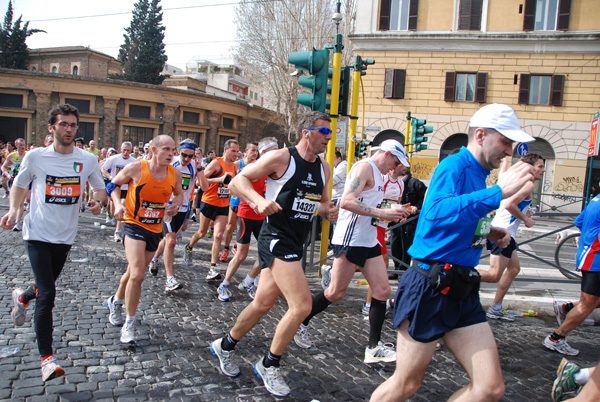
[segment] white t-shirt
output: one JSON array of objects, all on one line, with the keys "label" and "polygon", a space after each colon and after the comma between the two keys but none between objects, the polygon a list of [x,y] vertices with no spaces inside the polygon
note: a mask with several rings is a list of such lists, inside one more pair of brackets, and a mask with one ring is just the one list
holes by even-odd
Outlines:
[{"label": "white t-shirt", "polygon": [[[110,179],[112,180],[118,173],[121,170],[127,165],[136,162],[136,159],[130,156],[126,159],[123,158],[121,154],[116,154],[118,155],[114,155],[107,159],[103,166],[103,170],[110,171],[111,176]],[[119,187],[123,190],[128,189],[128,183],[126,183],[122,185]]]},{"label": "white t-shirt", "polygon": [[85,193],[85,185],[88,180],[93,191],[101,190],[105,187],[96,156],[84,150],[74,147],[72,153],[66,155],[55,152],[53,145],[45,148],[37,148],[27,153],[21,165],[20,171],[13,184],[20,188],[27,188],[32,182],[30,212],[24,219],[23,239],[40,241],[57,244],[72,244],[76,237],[81,196]]},{"label": "white t-shirt", "polygon": [[332,180],[332,200],[335,200],[341,198],[343,194],[347,172],[347,161],[342,160],[334,169]]}]

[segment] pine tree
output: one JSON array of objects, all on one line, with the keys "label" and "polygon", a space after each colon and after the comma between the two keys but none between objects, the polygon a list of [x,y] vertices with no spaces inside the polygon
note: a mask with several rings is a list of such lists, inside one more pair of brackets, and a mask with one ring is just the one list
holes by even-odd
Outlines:
[{"label": "pine tree", "polygon": [[29,29],[29,22],[26,22],[21,28],[22,23],[22,15],[13,23],[13,12],[12,1],[9,1],[7,11],[5,15],[4,22],[0,28],[0,67],[4,68],[23,69],[28,69],[28,63],[29,51],[26,43],[26,39],[33,34],[39,32],[46,32],[38,29]]},{"label": "pine tree", "polygon": [[162,8],[159,4],[160,0],[140,0],[134,5],[133,16],[129,27],[125,28],[124,43],[120,49],[118,58],[124,69],[124,74],[112,77],[132,81],[159,85],[167,77],[161,73],[167,60],[164,43],[164,33],[165,29],[162,25]]}]

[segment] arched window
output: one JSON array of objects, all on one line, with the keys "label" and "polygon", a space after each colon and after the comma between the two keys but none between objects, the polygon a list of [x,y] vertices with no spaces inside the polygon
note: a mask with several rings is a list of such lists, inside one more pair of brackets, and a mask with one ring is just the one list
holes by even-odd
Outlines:
[{"label": "arched window", "polygon": [[76,76],[78,75],[78,66],[76,65],[72,67],[74,68],[73,69],[72,74]]},{"label": "arched window", "polygon": [[55,66],[53,66],[51,72],[53,73],[57,73],[57,67]]}]

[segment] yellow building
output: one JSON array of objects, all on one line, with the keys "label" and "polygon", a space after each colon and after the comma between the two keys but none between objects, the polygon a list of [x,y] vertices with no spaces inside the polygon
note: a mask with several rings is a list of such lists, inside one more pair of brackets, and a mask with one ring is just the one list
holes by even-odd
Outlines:
[{"label": "yellow building", "polygon": [[269,110],[254,106],[246,101],[215,96],[206,93],[206,83],[186,77],[169,78],[160,86],[136,83],[110,79],[109,74],[120,72],[118,62],[110,56],[82,47],[61,48],[32,50],[29,62],[29,70],[0,69],[0,141],[10,141],[20,137],[25,138],[27,143],[42,144],[47,132],[47,113],[52,106],[59,103],[70,103],[77,107],[81,113],[78,134],[87,142],[93,138],[99,147],[119,147],[121,142],[129,140],[135,145],[143,145],[159,134],[171,135],[177,141],[190,137],[205,150],[214,149],[220,156],[225,141],[232,138],[240,141],[242,150],[247,140],[258,140],[265,136],[276,136],[283,141],[286,135],[278,125],[274,124],[278,116]]},{"label": "yellow building", "polygon": [[[541,194],[540,204],[543,210],[555,205],[563,212],[579,211],[585,190],[587,158],[592,117],[600,107],[600,21],[597,17],[599,2],[594,0],[363,0],[358,2],[356,30],[351,38],[355,52],[365,58],[373,58],[376,62],[363,78],[365,93],[365,125],[376,145],[388,137],[404,141],[407,112],[434,127],[434,133],[429,136],[428,149],[413,156],[413,174],[427,183],[440,160],[467,142],[466,134],[470,117],[481,106],[491,103],[506,103],[515,110],[524,130],[536,138],[536,142],[528,144],[529,151],[541,154],[546,160],[546,174],[536,193]],[[592,185],[597,185],[600,178],[600,159],[594,162],[595,171]],[[515,158],[519,158],[517,151],[519,144],[515,144]]]}]

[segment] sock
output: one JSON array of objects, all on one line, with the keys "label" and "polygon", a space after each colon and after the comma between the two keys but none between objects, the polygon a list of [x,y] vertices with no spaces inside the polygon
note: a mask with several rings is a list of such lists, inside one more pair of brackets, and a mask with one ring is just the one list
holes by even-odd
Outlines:
[{"label": "sock", "polygon": [[244,285],[248,286],[254,283],[254,278],[251,278],[248,273],[243,281]]},{"label": "sock", "polygon": [[279,367],[281,358],[283,356],[279,355],[274,355],[270,350],[266,356],[265,356],[263,360],[263,364],[265,368],[272,367]]},{"label": "sock", "polygon": [[52,354],[48,355],[42,356],[42,364],[48,359],[50,359],[54,356]]},{"label": "sock", "polygon": [[224,248],[225,250],[229,250],[230,247],[229,246],[225,246]]},{"label": "sock", "polygon": [[228,351],[232,351],[235,347],[239,340],[235,340],[229,333],[224,337],[222,338],[222,342],[221,346],[222,350]]},{"label": "sock", "polygon": [[172,274],[171,276],[167,276],[167,280],[168,282],[171,278],[175,278],[174,277]]},{"label": "sock", "polygon": [[369,341],[369,347],[372,348],[377,346],[381,338],[381,334],[384,321],[385,317],[386,305],[386,301],[382,301],[372,298],[371,307],[369,313],[369,322],[370,326]]},{"label": "sock", "polygon": [[559,335],[555,332],[553,332],[550,337],[554,341],[558,341],[562,339],[565,339],[565,336],[561,336]]},{"label": "sock", "polygon": [[370,308],[371,304],[369,303],[364,303],[364,306],[368,308]]},{"label": "sock", "polygon": [[135,323],[135,319],[136,317],[135,315],[133,316],[126,316],[126,318],[125,325],[133,323]]},{"label": "sock", "polygon": [[492,309],[497,311],[502,310],[502,304],[498,303],[493,303],[492,308]]},{"label": "sock", "polygon": [[588,381],[590,377],[589,368],[584,368],[579,371],[573,375],[573,379],[580,385],[585,385]]},{"label": "sock", "polygon": [[313,317],[327,308],[331,303],[325,296],[323,291],[312,297],[312,310],[308,317],[303,321],[303,325],[308,326],[310,321]]},{"label": "sock", "polygon": [[211,263],[210,267],[216,269],[216,263]]},{"label": "sock", "polygon": [[124,304],[123,303],[124,300],[118,298],[118,297],[115,293],[113,300],[114,303]]},{"label": "sock", "polygon": [[154,257],[152,259],[153,262],[158,262],[158,258]]},{"label": "sock", "polygon": [[571,302],[569,302],[565,304],[563,308],[564,308],[564,312],[567,313],[573,309],[574,308],[574,304]]},{"label": "sock", "polygon": [[228,281],[224,279],[222,282],[223,285],[228,286],[230,285],[230,281]]}]

